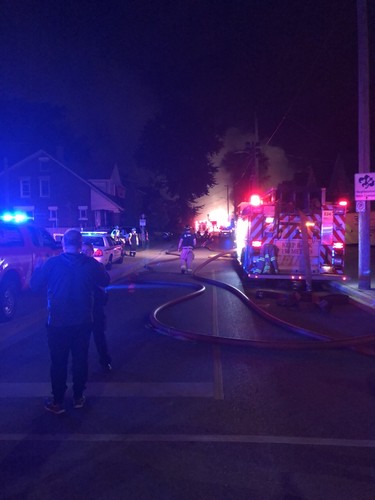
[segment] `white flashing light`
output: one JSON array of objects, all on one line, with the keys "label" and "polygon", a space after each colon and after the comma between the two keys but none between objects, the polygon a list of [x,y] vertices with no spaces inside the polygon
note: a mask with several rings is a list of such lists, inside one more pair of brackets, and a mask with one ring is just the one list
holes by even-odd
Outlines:
[{"label": "white flashing light", "polygon": [[246,238],[248,230],[248,222],[243,220],[244,219],[238,219],[236,229],[236,235],[237,255],[239,259],[242,251],[244,247],[245,249],[246,243]]},{"label": "white flashing light", "polygon": [[274,222],[274,217],[272,217],[268,216],[267,218],[266,216],[265,222],[268,224],[270,224]]},{"label": "white flashing light", "polygon": [[81,231],[82,236],[92,236],[105,235],[109,233],[106,231]]},{"label": "white flashing light", "polygon": [[255,194],[254,194],[250,196],[250,205],[255,206],[260,206],[261,204],[261,199],[259,195]]},{"label": "white flashing light", "polygon": [[322,265],[322,268],[323,272],[328,273],[332,271],[332,266],[328,265]]},{"label": "white flashing light", "polygon": [[333,248],[336,249],[343,249],[344,247],[344,246],[343,242],[336,242],[333,244]]},{"label": "white flashing light", "polygon": [[346,207],[348,204],[347,200],[340,200],[338,204],[343,207]]}]

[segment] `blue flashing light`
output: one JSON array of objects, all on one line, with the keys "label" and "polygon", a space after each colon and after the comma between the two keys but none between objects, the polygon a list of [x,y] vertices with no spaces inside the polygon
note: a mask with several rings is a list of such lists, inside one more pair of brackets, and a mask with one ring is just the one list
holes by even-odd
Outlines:
[{"label": "blue flashing light", "polygon": [[25,214],[19,213],[18,213],[14,215],[14,218],[15,222],[19,223],[21,222],[25,222],[28,218]]},{"label": "blue flashing light", "polygon": [[3,221],[8,222],[13,220],[13,218],[12,214],[8,213],[6,213],[2,215],[1,218]]},{"label": "blue flashing light", "polygon": [[5,222],[10,222],[21,223],[27,221],[28,218],[26,214],[21,212],[9,213],[11,212],[6,212],[0,216],[0,219],[4,221]]}]

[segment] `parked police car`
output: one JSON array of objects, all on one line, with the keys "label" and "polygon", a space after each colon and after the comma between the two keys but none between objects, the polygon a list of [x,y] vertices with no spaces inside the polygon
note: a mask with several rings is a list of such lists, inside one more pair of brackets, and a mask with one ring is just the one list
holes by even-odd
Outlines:
[{"label": "parked police car", "polygon": [[94,232],[89,231],[85,232],[82,232],[83,242],[90,242],[94,248],[94,253],[93,257],[100,262],[109,270],[111,269],[113,263],[122,263],[124,258],[124,247],[120,242],[116,242],[112,236],[105,232]]}]

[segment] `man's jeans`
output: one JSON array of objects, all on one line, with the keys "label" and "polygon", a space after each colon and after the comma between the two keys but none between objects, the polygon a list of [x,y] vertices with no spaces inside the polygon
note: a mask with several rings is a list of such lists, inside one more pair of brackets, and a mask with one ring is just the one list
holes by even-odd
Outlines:
[{"label": "man's jeans", "polygon": [[93,324],[92,328],[94,340],[97,350],[99,357],[99,361],[102,366],[105,367],[109,364],[111,364],[111,358],[109,354],[105,331],[106,331],[106,316],[104,312],[104,308],[97,305],[94,307]]},{"label": "man's jeans", "polygon": [[48,345],[49,345],[51,361],[51,372],[52,391],[55,403],[63,403],[65,392],[67,388],[67,375],[69,355],[71,351],[72,359],[73,393],[75,399],[81,398],[86,385],[88,374],[88,355],[90,335],[92,326],[91,324],[62,327],[56,327],[47,325]]}]

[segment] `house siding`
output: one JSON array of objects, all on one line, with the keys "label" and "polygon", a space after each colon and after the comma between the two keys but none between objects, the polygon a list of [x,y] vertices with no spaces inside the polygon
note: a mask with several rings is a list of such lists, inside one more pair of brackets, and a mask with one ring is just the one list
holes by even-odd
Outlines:
[{"label": "house siding", "polygon": [[[96,197],[99,201],[94,210],[92,206],[92,193],[94,188],[90,183],[73,172],[44,152],[37,153],[0,173],[0,189],[3,194],[0,198],[0,207],[1,211],[18,209],[22,207],[33,207],[35,222],[47,228],[56,226],[65,228],[72,227],[95,228],[95,213],[103,208],[106,213],[104,219],[110,224],[118,224],[123,209],[107,198],[104,192],[102,195],[98,189],[95,193]],[[22,178],[30,180],[30,196],[22,197],[20,190],[20,182]],[[49,179],[49,196],[40,196],[40,178]],[[87,207],[87,220],[79,220],[80,212],[79,207]],[[49,207],[57,208],[57,221],[51,221]]]}]

